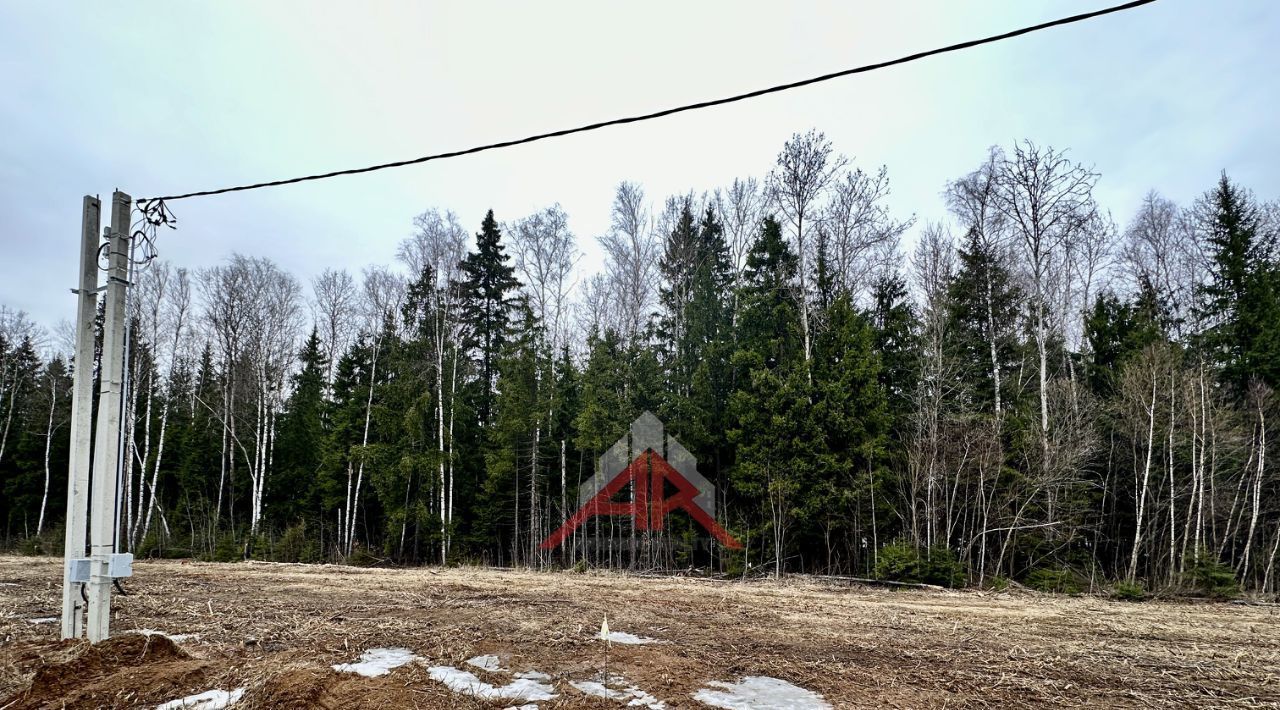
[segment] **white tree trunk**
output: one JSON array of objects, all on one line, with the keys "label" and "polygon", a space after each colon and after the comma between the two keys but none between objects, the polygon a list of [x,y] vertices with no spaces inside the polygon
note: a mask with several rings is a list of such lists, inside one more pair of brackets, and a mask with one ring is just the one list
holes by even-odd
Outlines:
[{"label": "white tree trunk", "polygon": [[1157,393],[1156,377],[1153,370],[1152,379],[1151,401],[1147,407],[1148,421],[1147,450],[1137,505],[1136,526],[1130,560],[1128,579],[1132,583],[1136,578],[1137,566],[1143,531],[1145,508],[1149,487],[1149,477],[1153,454],[1154,440],[1155,405]]},{"label": "white tree trunk", "polygon": [[44,484],[36,533],[38,537],[42,533],[51,478],[50,465],[50,454],[53,431],[53,424],[56,402],[56,380],[50,376],[50,405],[46,431],[46,443],[44,455]]}]

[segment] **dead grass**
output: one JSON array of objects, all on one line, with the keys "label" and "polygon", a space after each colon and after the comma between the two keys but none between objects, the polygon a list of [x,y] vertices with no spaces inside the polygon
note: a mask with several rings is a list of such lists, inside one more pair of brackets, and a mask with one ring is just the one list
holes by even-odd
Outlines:
[{"label": "dead grass", "polygon": [[560,697],[542,707],[608,707],[617,705],[580,695],[566,682],[599,674],[603,649],[592,637],[606,611],[612,629],[665,640],[665,644],[612,647],[609,669],[675,707],[697,706],[690,696],[710,680],[733,680],[742,675],[771,675],[821,693],[836,707],[1002,707],[1087,706],[1280,707],[1280,639],[1276,607],[1161,602],[1134,604],[1087,598],[841,587],[810,579],[742,583],[678,578],[642,578],[613,573],[543,573],[486,569],[376,570],[334,566],[139,562],[116,606],[113,633],[142,628],[195,636],[171,650],[140,656],[138,641],[112,640],[115,645],[90,658],[86,643],[59,643],[57,624],[29,624],[26,619],[58,615],[61,576],[57,559],[0,558],[0,594],[0,708],[146,706],[213,688],[248,687],[240,707],[488,708],[505,705],[456,695],[430,679],[423,666],[406,666],[378,679],[335,673],[328,666],[355,659],[370,646],[405,646],[432,663],[456,665],[477,654],[498,654],[508,669],[551,672]]}]

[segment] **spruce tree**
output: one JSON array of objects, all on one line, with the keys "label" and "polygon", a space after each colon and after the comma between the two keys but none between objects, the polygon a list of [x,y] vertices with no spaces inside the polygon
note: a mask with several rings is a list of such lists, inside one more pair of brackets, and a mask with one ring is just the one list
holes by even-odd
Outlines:
[{"label": "spruce tree", "polygon": [[488,210],[477,235],[477,249],[465,257],[460,266],[464,275],[464,320],[470,324],[472,341],[478,362],[479,380],[476,395],[476,412],[482,425],[492,424],[494,389],[497,375],[496,366],[509,334],[509,321],[513,305],[512,292],[519,286],[501,240],[501,233],[492,210]]},{"label": "spruce tree", "polygon": [[1254,377],[1274,387],[1280,374],[1280,266],[1276,262],[1276,235],[1265,232],[1252,194],[1232,183],[1224,172],[1216,187],[1204,196],[1198,206],[1205,245],[1210,256],[1210,280],[1200,288],[1201,304],[1198,314],[1208,322],[1208,329],[1200,335],[1204,347],[1221,368],[1223,378],[1238,395],[1242,395]]},{"label": "spruce tree", "polygon": [[775,574],[782,573],[800,496],[815,480],[822,436],[811,415],[811,388],[800,335],[800,311],[792,288],[798,261],[783,238],[777,221],[767,217],[749,254],[742,287],[739,347],[733,357],[737,385],[728,402],[732,425],[727,437],[737,450],[731,478],[735,493],[748,510],[757,510],[759,525],[754,531],[772,552]]},{"label": "spruce tree", "polygon": [[278,426],[275,455],[277,466],[267,493],[269,503],[277,520],[293,523],[314,509],[317,477],[321,465],[325,434],[324,397],[327,362],[317,330],[313,329],[298,355],[300,369],[292,376],[293,387]]},{"label": "spruce tree", "polygon": [[1012,373],[1017,367],[1019,345],[1016,336],[1022,297],[1014,282],[1010,270],[994,247],[975,230],[969,230],[964,247],[957,250],[960,267],[948,289],[948,349],[961,370],[962,389],[969,397],[971,407],[976,411],[993,412],[996,399],[997,374],[1000,378],[1002,407],[1007,409],[1011,388],[1006,373]]}]

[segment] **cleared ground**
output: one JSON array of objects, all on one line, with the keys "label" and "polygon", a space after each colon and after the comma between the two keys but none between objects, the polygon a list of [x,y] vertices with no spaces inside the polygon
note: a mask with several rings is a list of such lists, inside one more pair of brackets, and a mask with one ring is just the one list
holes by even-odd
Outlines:
[{"label": "cleared ground", "polygon": [[[215,688],[247,688],[237,707],[500,708],[517,704],[458,695],[430,677],[426,665],[457,665],[498,686],[511,677],[467,667],[464,659],[494,653],[506,669],[549,673],[558,696],[539,707],[621,707],[621,703],[585,696],[568,683],[601,675],[603,643],[592,638],[607,611],[611,629],[657,639],[662,643],[611,646],[608,670],[673,707],[701,707],[691,696],[710,681],[764,674],[822,694],[835,707],[1001,707],[1090,706],[1280,707],[1280,608],[1239,604],[1129,603],[1033,595],[851,588],[814,580],[735,582],[606,574],[540,573],[483,569],[377,570],[330,566],[139,562],[112,619],[116,639],[91,650],[84,642],[59,643],[57,622],[30,622],[59,614],[60,562],[55,559],[0,557],[0,708],[148,706]],[[424,659],[373,679],[330,669],[374,647],[406,647]],[[137,628],[189,636],[175,644],[162,637],[123,634]]]}]

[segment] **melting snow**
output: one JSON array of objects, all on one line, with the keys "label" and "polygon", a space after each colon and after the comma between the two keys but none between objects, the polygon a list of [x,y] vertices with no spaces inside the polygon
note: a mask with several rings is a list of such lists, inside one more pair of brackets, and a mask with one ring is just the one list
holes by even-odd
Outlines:
[{"label": "melting snow", "polygon": [[626,701],[627,707],[646,707],[652,710],[665,710],[666,705],[650,694],[634,686],[627,686],[617,690],[626,680],[616,676],[610,676],[611,687],[606,688],[603,683],[595,681],[571,681],[570,685],[587,695],[622,701]]},{"label": "melting snow", "polygon": [[531,703],[518,706],[509,706],[503,710],[538,710],[538,706],[534,703]]},{"label": "melting snow", "polygon": [[375,648],[364,651],[359,662],[333,665],[334,670],[341,672],[353,672],[368,677],[378,677],[388,673],[393,669],[420,659],[406,648]]},{"label": "melting snow", "polygon": [[707,684],[721,689],[704,688],[693,695],[694,699],[714,707],[736,710],[829,710],[832,706],[823,699],[821,695],[776,678],[757,676],[747,676],[735,683],[712,681]]},{"label": "melting snow", "polygon": [[176,710],[180,709],[207,710],[222,710],[239,701],[243,696],[245,689],[241,688],[229,692],[217,689],[167,702],[157,706],[155,710]]},{"label": "melting snow", "polygon": [[151,629],[136,629],[124,633],[133,633],[151,636],[153,635],[162,636],[176,643],[181,643],[191,639],[198,638],[198,634],[169,634],[162,631]]},{"label": "melting snow", "polygon": [[59,617],[41,617],[35,618],[27,619],[27,622],[33,624],[40,624],[51,623],[59,621]]},{"label": "melting snow", "polygon": [[502,699],[528,701],[549,700],[557,697],[550,685],[534,679],[522,677],[516,679],[504,686],[496,687],[477,678],[473,673],[448,666],[431,666],[428,670],[432,678],[444,684],[452,691],[486,699]]},{"label": "melting snow", "polygon": [[480,655],[467,660],[466,663],[475,667],[485,670],[494,671],[502,671],[499,658],[495,655]]},{"label": "melting snow", "polygon": [[551,675],[537,671],[527,671],[525,672],[517,673],[516,676],[518,678],[536,680],[551,680]]},{"label": "melting snow", "polygon": [[[629,633],[616,631],[611,631],[608,635],[607,639],[614,643],[633,645],[649,644],[658,642],[656,639],[638,636]],[[605,639],[606,637],[598,633],[595,638]]]}]

